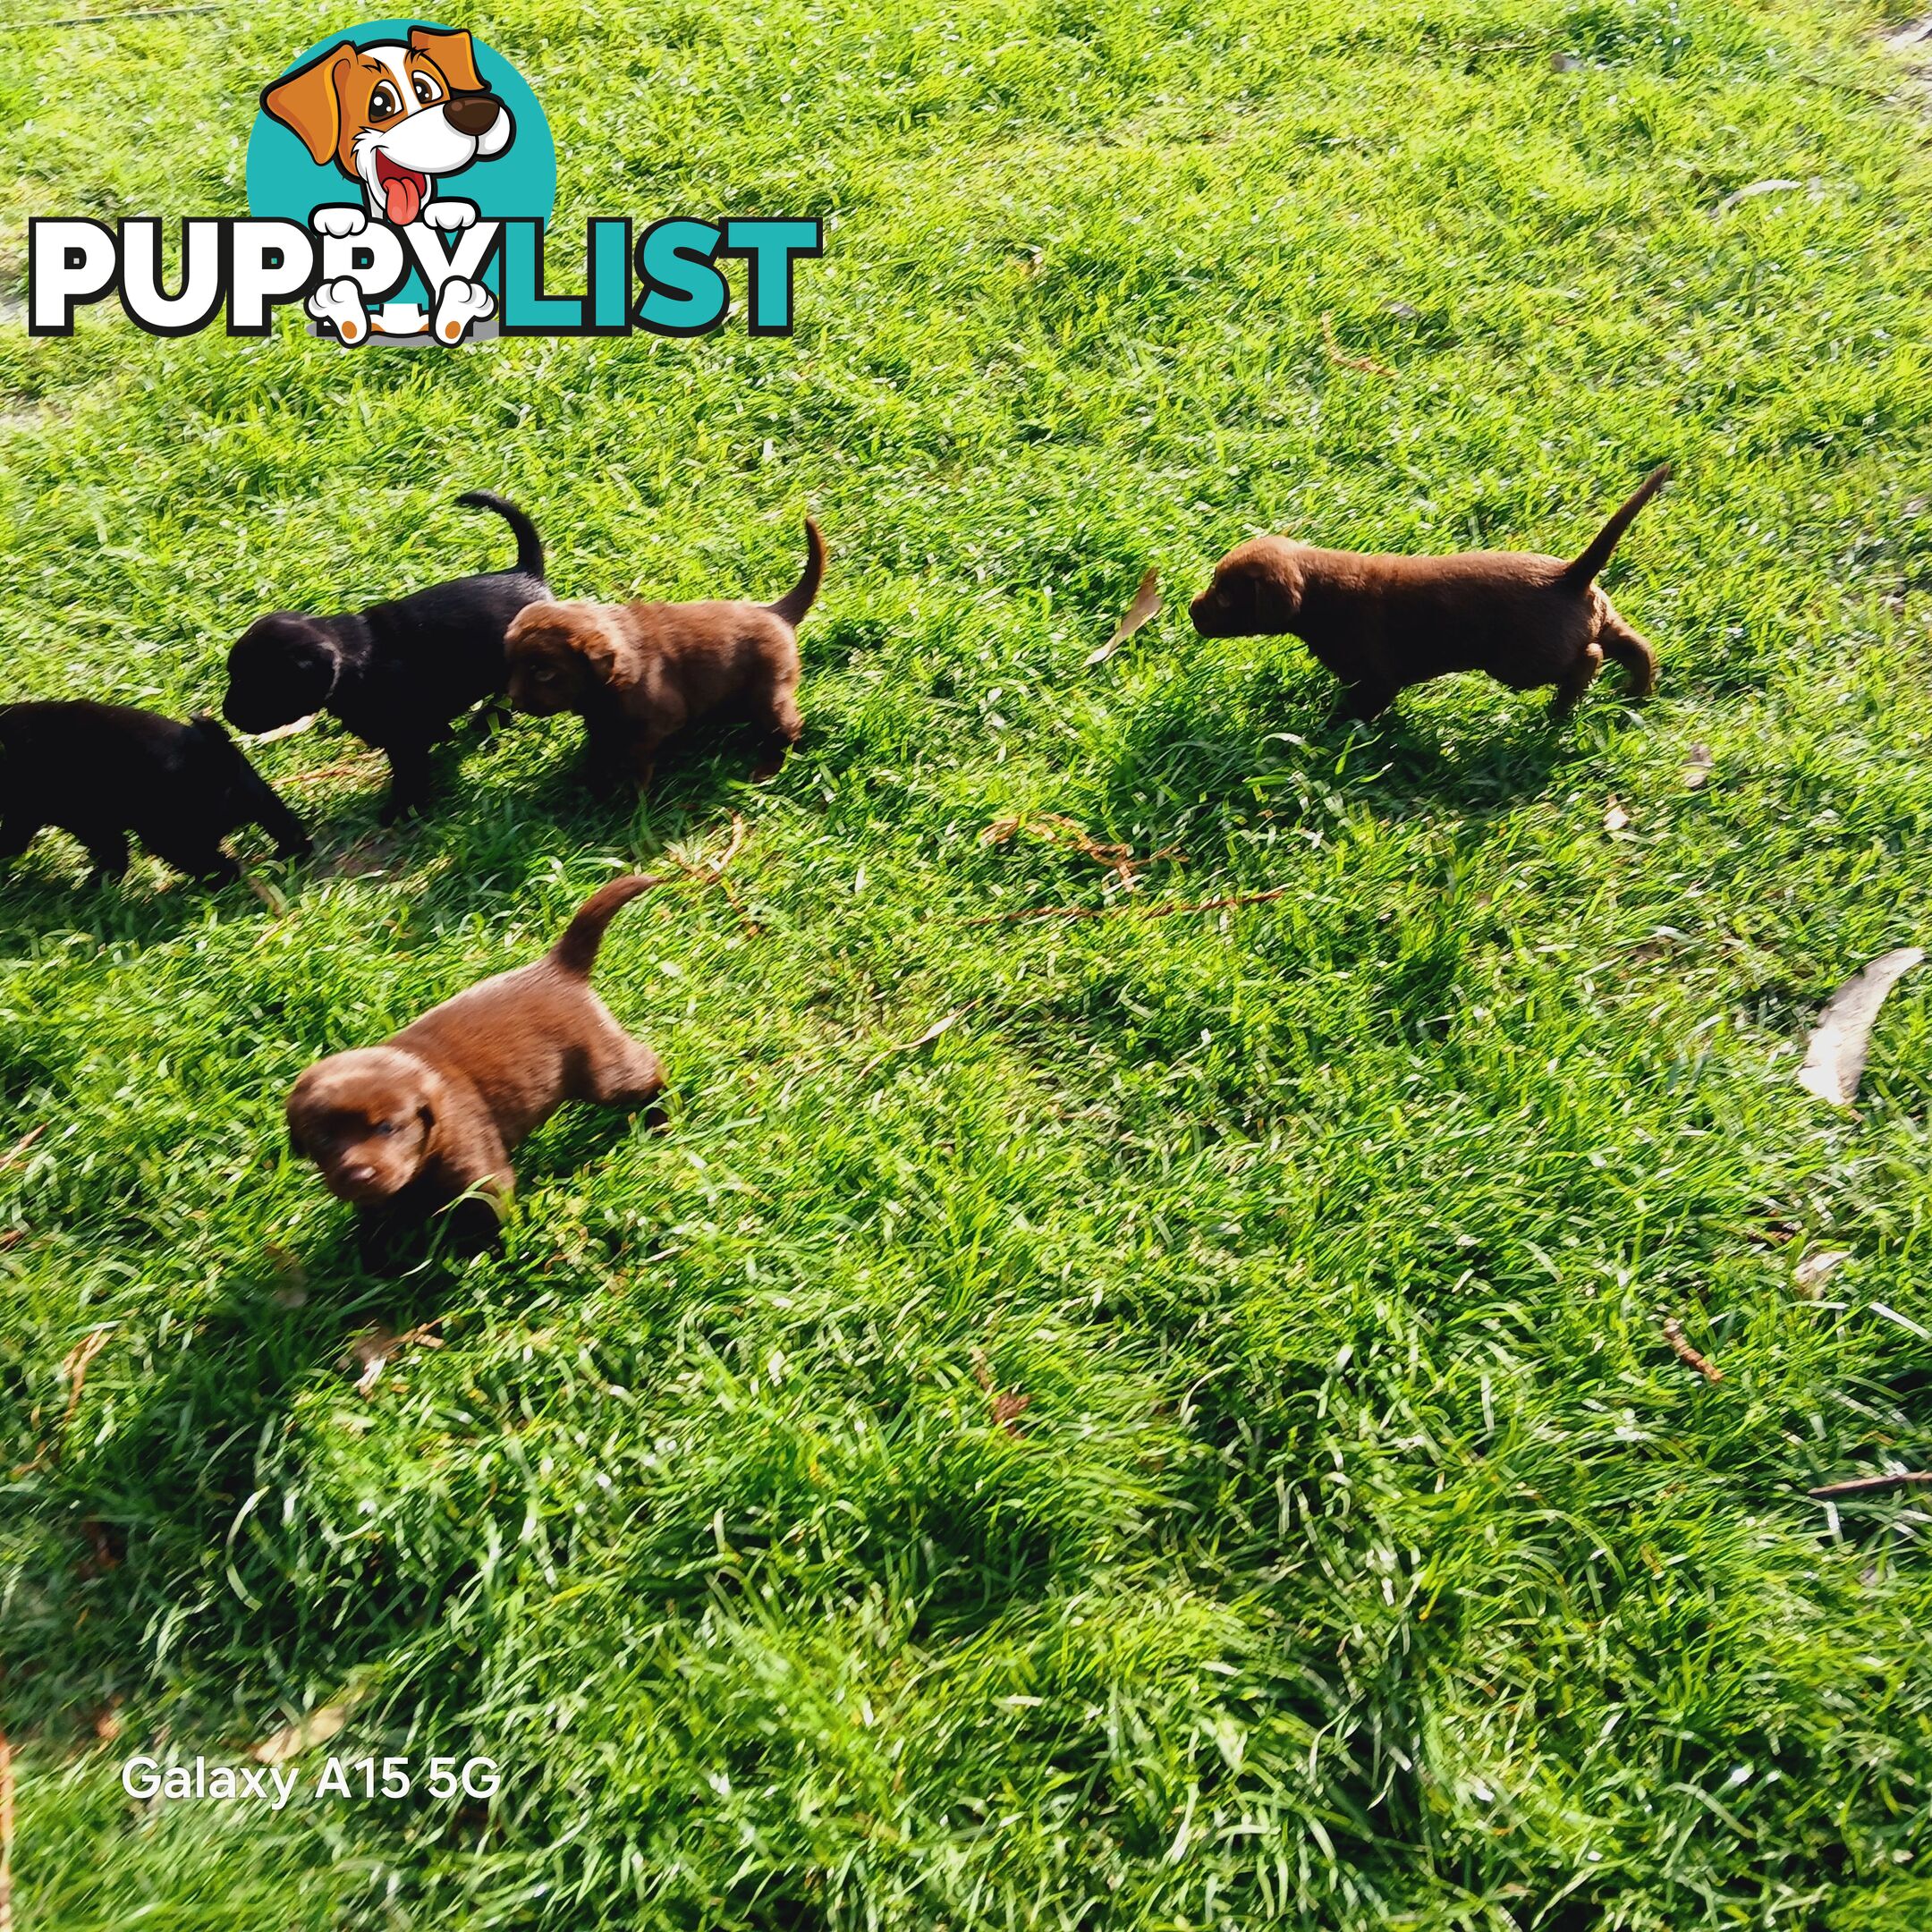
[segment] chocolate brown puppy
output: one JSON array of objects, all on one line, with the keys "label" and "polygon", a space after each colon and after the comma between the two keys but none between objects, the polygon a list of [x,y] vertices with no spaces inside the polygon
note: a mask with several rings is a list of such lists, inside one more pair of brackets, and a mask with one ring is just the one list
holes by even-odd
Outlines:
[{"label": "chocolate brown puppy", "polygon": [[1404,688],[1455,672],[1480,670],[1517,691],[1553,685],[1559,714],[1574,705],[1596,678],[1606,655],[1624,666],[1631,696],[1648,696],[1655,687],[1657,661],[1653,647],[1621,617],[1595,581],[1628,525],[1671,474],[1668,464],[1657,469],[1607,521],[1585,550],[1572,561],[1533,553],[1479,551],[1427,557],[1325,550],[1281,538],[1263,537],[1232,549],[1216,566],[1212,583],[1190,606],[1194,627],[1204,637],[1295,634],[1345,687],[1344,704],[1360,718],[1377,717]]},{"label": "chocolate brown puppy", "polygon": [[484,1245],[493,1237],[515,1178],[509,1157],[522,1140],[569,1100],[639,1108],[654,1098],[665,1084],[657,1055],[623,1031],[589,985],[606,927],[618,909],[657,881],[632,875],[606,884],[582,905],[557,943],[536,963],[487,979],[428,1012],[383,1045],[335,1055],[306,1069],[285,1103],[291,1145],[318,1165],[330,1191],[362,1210],[366,1237],[416,1224],[470,1195],[489,1198],[456,1229],[463,1245]]},{"label": "chocolate brown puppy", "polygon": [[770,606],[734,601],[655,604],[538,603],[524,608],[507,629],[508,696],[517,710],[541,716],[572,710],[583,717],[594,773],[628,772],[640,792],[648,788],[660,747],[687,725],[711,713],[734,711],[747,717],[762,736],[762,755],[753,776],[774,775],[802,729],[795,695],[801,672],[795,630],[816,599],[824,572],[826,551],[815,521],[806,519],[808,557],[801,580],[786,596]]}]

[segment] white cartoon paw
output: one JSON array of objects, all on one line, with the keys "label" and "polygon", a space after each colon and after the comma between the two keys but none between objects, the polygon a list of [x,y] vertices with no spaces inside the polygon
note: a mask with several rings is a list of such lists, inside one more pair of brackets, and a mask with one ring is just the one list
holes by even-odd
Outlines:
[{"label": "white cartoon paw", "polygon": [[340,340],[348,346],[365,341],[370,331],[368,317],[359,284],[350,277],[341,277],[318,286],[305,305],[308,314],[318,320],[332,323]]},{"label": "white cartoon paw", "polygon": [[453,344],[462,339],[472,322],[495,314],[496,305],[493,295],[478,283],[454,276],[444,284],[436,299],[431,330],[439,342]]},{"label": "white cartoon paw", "polygon": [[440,199],[428,203],[422,208],[419,218],[425,225],[438,230],[461,231],[473,225],[479,218],[479,211],[475,204],[457,199]]},{"label": "white cartoon paw", "polygon": [[316,208],[311,218],[311,226],[323,235],[335,238],[348,238],[360,233],[369,226],[369,217],[365,209],[360,207],[344,205]]}]

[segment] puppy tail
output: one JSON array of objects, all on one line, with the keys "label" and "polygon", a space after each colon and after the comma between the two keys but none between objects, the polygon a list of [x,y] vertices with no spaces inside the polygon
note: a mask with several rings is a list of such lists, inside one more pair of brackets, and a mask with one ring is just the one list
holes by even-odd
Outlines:
[{"label": "puppy tail", "polygon": [[506,520],[517,541],[515,570],[525,574],[543,580],[546,572],[543,543],[534,524],[525,513],[504,498],[488,491],[478,490],[461,494],[454,501],[461,506],[491,510]]},{"label": "puppy tail", "polygon": [[606,884],[584,902],[549,953],[550,961],[565,972],[581,979],[589,979],[610,920],[624,904],[660,881],[654,877],[630,874]]},{"label": "puppy tail", "polygon": [[1630,522],[1671,476],[1671,466],[1667,463],[1656,468],[1631,496],[1613,513],[1584,552],[1564,568],[1561,581],[1569,589],[1580,592],[1587,589],[1606,566]]},{"label": "puppy tail", "polygon": [[826,559],[826,549],[820,532],[814,520],[808,516],[805,520],[808,555],[803,572],[794,588],[777,602],[767,606],[769,611],[794,628],[813,606],[823,579]]}]

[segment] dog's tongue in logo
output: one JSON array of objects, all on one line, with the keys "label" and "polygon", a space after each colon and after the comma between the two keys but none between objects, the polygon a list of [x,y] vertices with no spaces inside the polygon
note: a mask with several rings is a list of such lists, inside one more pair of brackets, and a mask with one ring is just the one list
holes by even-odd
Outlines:
[{"label": "dog's tongue in logo", "polygon": [[393,225],[402,226],[417,219],[428,186],[428,178],[419,172],[401,167],[390,160],[386,155],[377,153],[375,157],[376,171],[385,199],[385,216]]}]

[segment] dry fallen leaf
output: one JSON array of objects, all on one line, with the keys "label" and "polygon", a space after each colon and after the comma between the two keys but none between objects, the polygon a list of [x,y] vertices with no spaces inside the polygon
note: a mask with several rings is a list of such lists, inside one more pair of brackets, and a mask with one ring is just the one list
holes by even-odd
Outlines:
[{"label": "dry fallen leaf", "polygon": [[1614,833],[1626,828],[1631,823],[1630,816],[1617,798],[1613,795],[1607,802],[1603,819],[1603,826],[1606,832]]},{"label": "dry fallen leaf", "polygon": [[250,1749],[248,1755],[257,1762],[268,1767],[278,1766],[336,1736],[344,1727],[351,1700],[345,1698],[318,1707],[296,1723],[284,1727]]},{"label": "dry fallen leaf", "polygon": [[31,1129],[14,1144],[4,1156],[0,1156],[0,1172],[14,1165],[21,1158],[48,1130],[44,1123]]},{"label": "dry fallen leaf", "polygon": [[971,1358],[974,1378],[988,1397],[995,1425],[1016,1438],[1023,1434],[1017,1425],[1017,1419],[1030,1406],[1030,1395],[1015,1392],[998,1390],[987,1357],[982,1349],[975,1348]]},{"label": "dry fallen leaf", "polygon": [[1809,1092],[1835,1106],[1849,1106],[1855,1097],[1867,1058],[1870,1033],[1880,1007],[1896,981],[1925,958],[1923,948],[1905,946],[1878,957],[1838,988],[1822,1012],[1810,1038],[1798,1081]]},{"label": "dry fallen leaf", "polygon": [[245,742],[257,745],[269,743],[294,736],[311,729],[319,713],[311,713],[282,725],[259,733],[242,734]]},{"label": "dry fallen leaf", "polygon": [[887,1049],[887,1053],[910,1052],[934,1043],[959,1021],[968,1009],[962,1008],[947,1014],[933,1023],[923,1032],[914,1039],[896,1045]]},{"label": "dry fallen leaf", "polygon": [[89,1518],[83,1521],[81,1528],[89,1546],[90,1554],[76,1565],[76,1575],[88,1578],[106,1573],[119,1566],[121,1559],[115,1538],[97,1519]]},{"label": "dry fallen leaf", "polygon": [[1816,1299],[1826,1279],[1852,1257],[1847,1250],[1819,1250],[1808,1255],[1798,1264],[1793,1275],[1794,1283],[1800,1293],[1808,1299]]},{"label": "dry fallen leaf", "polygon": [[1709,211],[1713,217],[1723,215],[1746,201],[1770,194],[1801,191],[1808,184],[1802,181],[1783,178],[1758,180],[1722,198]]},{"label": "dry fallen leaf", "polygon": [[1161,607],[1157,570],[1150,566],[1142,577],[1130,605],[1106,641],[1089,655],[1085,663],[1089,666],[1098,665],[1112,656],[1122,643],[1153,618]]},{"label": "dry fallen leaf", "polygon": [[1682,775],[1682,782],[1687,789],[1699,789],[1707,782],[1714,767],[1714,758],[1707,746],[1699,742],[1691,747]]},{"label": "dry fallen leaf", "polygon": [[357,1393],[367,1398],[373,1391],[389,1359],[412,1344],[437,1350],[444,1346],[442,1339],[435,1334],[436,1319],[401,1334],[394,1333],[381,1324],[374,1324],[351,1337],[349,1352],[343,1363],[345,1373],[352,1365],[359,1365],[360,1369],[354,1385]]}]

